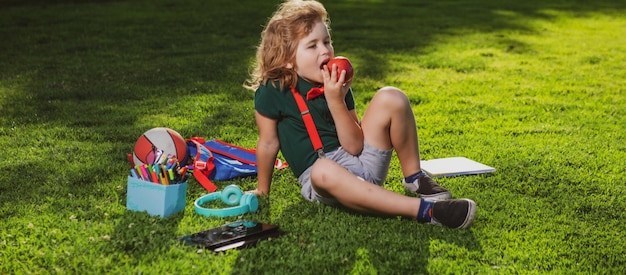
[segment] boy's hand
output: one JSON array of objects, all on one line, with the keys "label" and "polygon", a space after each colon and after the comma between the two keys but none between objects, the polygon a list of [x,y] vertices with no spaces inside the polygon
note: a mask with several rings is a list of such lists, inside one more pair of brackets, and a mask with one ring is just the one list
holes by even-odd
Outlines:
[{"label": "boy's hand", "polygon": [[327,99],[335,99],[343,101],[352,83],[352,79],[345,81],[346,77],[346,71],[344,70],[339,71],[337,64],[332,64],[331,68],[324,64],[322,72],[324,79],[324,92]]}]

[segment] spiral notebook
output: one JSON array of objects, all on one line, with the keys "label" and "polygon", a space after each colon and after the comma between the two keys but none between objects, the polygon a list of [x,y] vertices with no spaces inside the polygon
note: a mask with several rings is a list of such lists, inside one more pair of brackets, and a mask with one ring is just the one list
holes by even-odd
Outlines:
[{"label": "spiral notebook", "polygon": [[447,158],[443,158],[428,160],[421,160],[421,169],[430,176],[433,177],[448,177],[466,175],[471,175],[488,173],[492,173],[496,171],[495,168],[478,162],[464,157],[451,157]]}]

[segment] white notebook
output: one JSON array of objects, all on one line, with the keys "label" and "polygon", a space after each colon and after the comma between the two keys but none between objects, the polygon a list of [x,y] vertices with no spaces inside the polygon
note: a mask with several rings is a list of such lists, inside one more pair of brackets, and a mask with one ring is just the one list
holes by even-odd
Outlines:
[{"label": "white notebook", "polygon": [[496,171],[496,169],[487,165],[469,159],[464,157],[451,157],[449,158],[444,158],[428,160],[421,160],[421,166],[422,170],[432,177],[447,177],[463,175],[471,175],[476,174],[491,173]]}]

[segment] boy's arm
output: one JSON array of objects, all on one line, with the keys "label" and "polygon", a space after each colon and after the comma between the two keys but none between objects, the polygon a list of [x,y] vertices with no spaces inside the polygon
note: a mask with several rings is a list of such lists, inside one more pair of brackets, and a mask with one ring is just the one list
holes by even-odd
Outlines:
[{"label": "boy's arm", "polygon": [[275,161],[280,147],[280,145],[277,133],[277,121],[262,115],[257,111],[254,112],[259,134],[256,151],[258,175],[258,184],[257,189],[253,191],[256,195],[264,195],[269,194]]},{"label": "boy's arm", "polygon": [[[349,90],[352,80],[344,83],[345,75],[345,71],[341,71],[338,81],[336,76],[338,74],[336,65],[333,65],[332,71],[322,70],[324,77],[324,82],[325,93],[328,105],[330,111],[336,126],[339,141],[344,150],[353,155],[359,155],[363,148],[364,140],[364,136],[355,110],[349,110],[346,105],[345,101],[345,97]],[[324,67],[327,68],[326,64]]]},{"label": "boy's arm", "polygon": [[329,101],[328,103],[331,114],[335,122],[337,134],[341,145],[344,150],[353,155],[359,155],[363,149],[364,140],[364,136],[358,120],[357,115],[355,110],[348,110],[344,102],[340,102],[335,105]]}]

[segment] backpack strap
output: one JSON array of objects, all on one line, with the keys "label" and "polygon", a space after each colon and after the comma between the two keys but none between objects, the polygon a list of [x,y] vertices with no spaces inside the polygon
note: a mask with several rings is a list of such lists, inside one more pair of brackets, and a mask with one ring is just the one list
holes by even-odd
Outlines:
[{"label": "backpack strap", "polygon": [[195,146],[196,150],[196,155],[193,161],[193,173],[194,177],[204,188],[210,192],[213,192],[217,190],[217,186],[210,181],[209,177],[215,169],[215,165],[213,162],[214,158],[211,152],[204,144],[205,142],[203,138],[193,137],[187,141],[188,145]]},{"label": "backpack strap", "polygon": [[[256,158],[256,150],[242,147],[234,144],[228,143],[218,139],[212,139],[203,144],[213,153],[219,154],[233,159],[241,162],[242,163],[248,164],[256,166],[257,165]],[[277,158],[274,167],[277,169],[282,169],[288,167],[288,163],[284,162]]]},{"label": "backpack strap", "polygon": [[322,143],[315,125],[311,115],[304,99],[293,86],[291,90],[301,114],[308,133],[312,143],[314,149],[318,154],[318,158],[323,158],[325,154],[323,150],[323,143]]},{"label": "backpack strap", "polygon": [[241,162],[246,164],[255,165],[256,167],[256,156],[255,158],[256,151],[254,150],[245,148],[232,144],[217,139],[213,139],[206,142],[205,145],[212,153],[223,155]]}]

